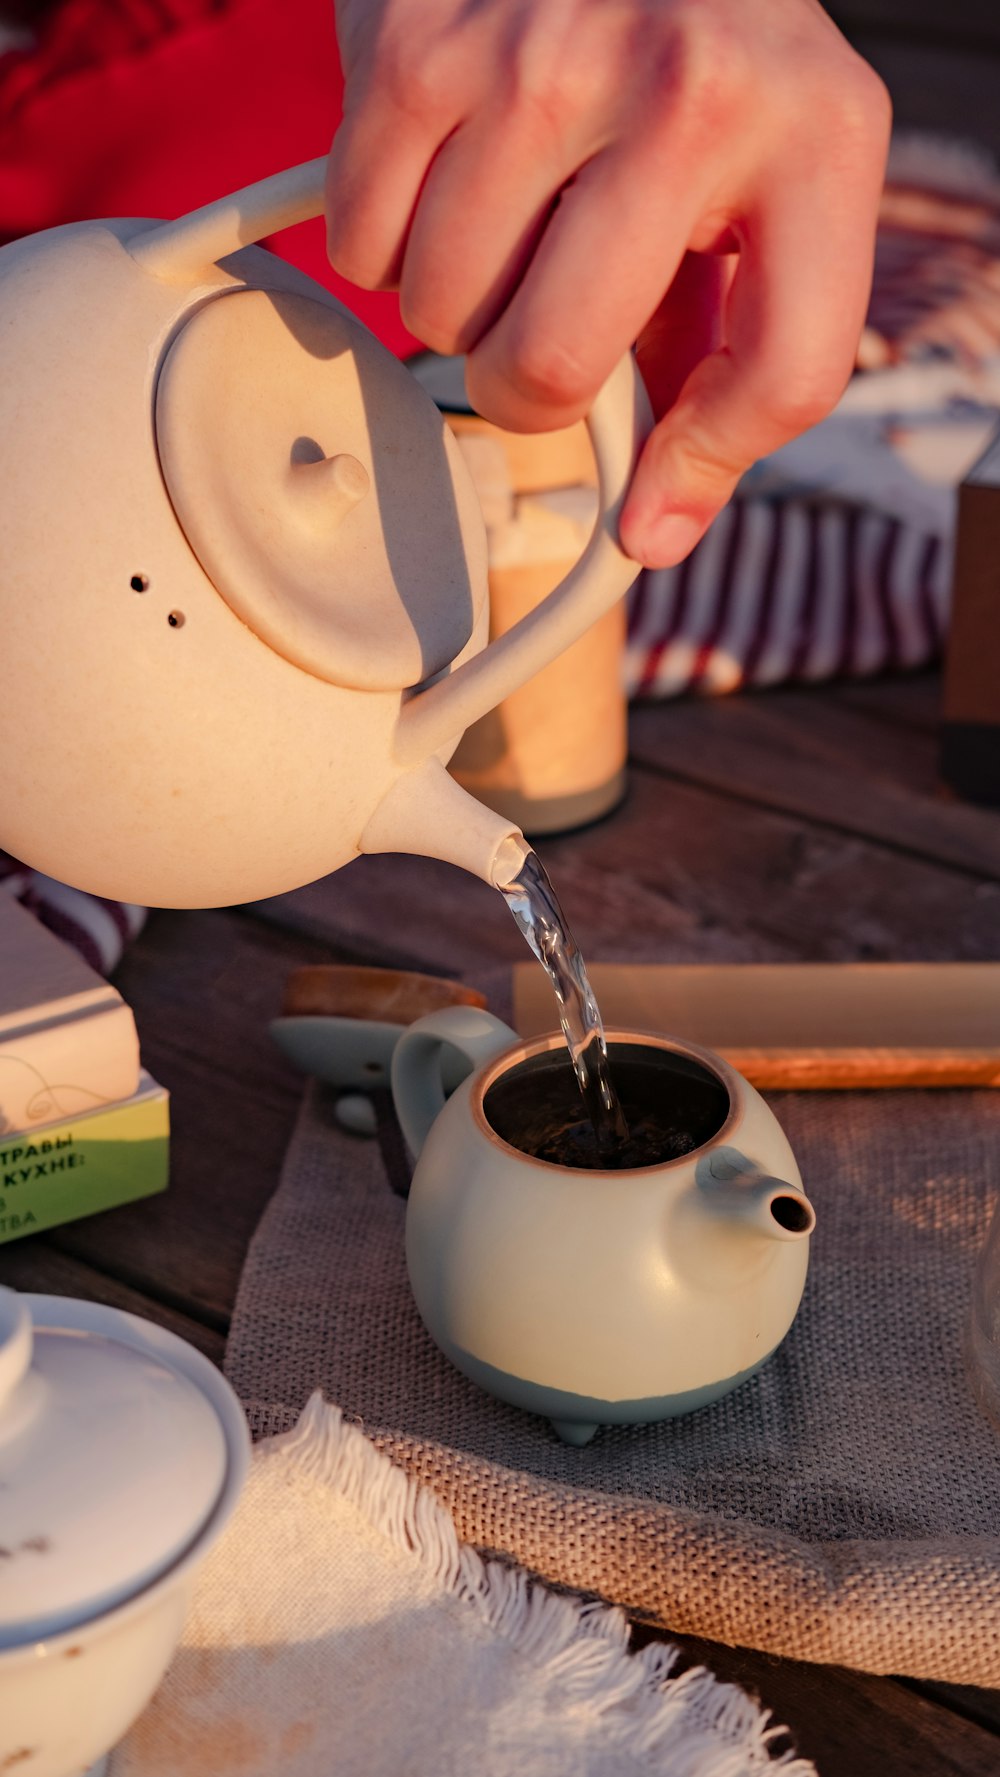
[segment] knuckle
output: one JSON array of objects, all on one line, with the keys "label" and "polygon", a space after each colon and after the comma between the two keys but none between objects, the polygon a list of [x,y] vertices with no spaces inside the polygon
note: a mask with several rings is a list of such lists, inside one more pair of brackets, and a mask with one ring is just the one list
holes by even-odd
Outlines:
[{"label": "knuckle", "polygon": [[808,109],[815,130],[826,139],[829,148],[842,158],[856,150],[864,157],[885,151],[892,122],[892,105],[886,86],[876,72],[853,51],[847,50],[847,60],[840,59],[833,77],[828,63],[816,70]]},{"label": "knuckle", "polygon": [[520,137],[527,144],[533,144],[539,149],[564,139],[581,108],[568,82],[564,85],[550,83],[530,85],[522,85],[510,101],[510,111],[515,116]]},{"label": "knuckle", "polygon": [[436,47],[432,41],[416,46],[392,35],[379,44],[371,85],[376,86],[393,112],[402,117],[422,122],[435,117],[443,107],[449,89]]},{"label": "knuckle", "polygon": [[435,314],[421,308],[419,301],[407,299],[401,295],[400,302],[400,314],[404,326],[429,349],[441,355],[450,356],[464,350],[458,325],[445,315]]},{"label": "knuckle", "polygon": [[768,427],[783,439],[794,437],[820,423],[836,405],[846,385],[847,377],[838,367],[819,366],[813,370],[795,375],[786,370],[769,391],[761,405]]},{"label": "knuckle", "polygon": [[594,392],[593,379],[579,357],[558,338],[550,337],[531,338],[513,352],[512,378],[519,393],[533,404],[561,410],[576,410],[585,405]]},{"label": "knuckle", "polygon": [[658,81],[674,103],[681,105],[690,127],[707,136],[724,127],[732,128],[734,113],[752,85],[750,61],[745,35],[729,16],[710,8],[698,9],[682,17],[662,47],[657,70]]},{"label": "knuckle", "polygon": [[375,266],[370,254],[364,254],[363,233],[354,226],[350,217],[333,214],[328,217],[326,239],[327,256],[333,269],[350,283],[361,289],[374,290],[383,284],[383,268]]},{"label": "knuckle", "polygon": [[684,413],[675,411],[657,427],[647,445],[656,478],[662,486],[672,489],[675,497],[685,510],[707,523],[748,467],[750,457],[737,450],[730,432],[707,415],[689,407]]},{"label": "knuckle", "polygon": [[887,87],[876,71],[857,57],[855,106],[860,127],[877,142],[888,142],[892,121],[892,101]]},{"label": "knuckle", "polygon": [[551,32],[540,41],[535,33],[512,51],[500,95],[501,107],[523,138],[542,146],[564,141],[579,120],[593,118],[605,105],[606,72],[588,56],[581,56],[573,42],[561,41]]},{"label": "knuckle", "polygon": [[409,286],[404,272],[399,298],[401,318],[405,327],[434,352],[447,356],[467,354],[475,343],[481,330],[477,325],[475,310],[467,292],[435,286],[434,279],[422,277]]},{"label": "knuckle", "polygon": [[694,432],[675,442],[677,465],[675,472],[677,479],[693,490],[700,490],[703,497],[701,505],[695,497],[690,502],[692,511],[708,513],[714,507],[721,493],[730,491],[748,467],[748,461],[726,446],[724,441],[708,434]]}]

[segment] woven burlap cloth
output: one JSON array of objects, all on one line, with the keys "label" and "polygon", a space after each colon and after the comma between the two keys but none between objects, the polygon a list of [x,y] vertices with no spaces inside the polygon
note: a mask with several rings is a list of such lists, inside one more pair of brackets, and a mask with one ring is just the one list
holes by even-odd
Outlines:
[{"label": "woven burlap cloth", "polygon": [[345,1133],[334,1120],[331,1090],[312,1084],[307,1092],[279,1186],[251,1245],[236,1306],[225,1366],[260,1435],[288,1429],[316,1387],[360,1424],[381,1449],[445,1503],[463,1540],[512,1557],[539,1575],[658,1619],[671,1630],[809,1660],[992,1686],[1000,1684],[1000,1441],[972,1398],[964,1367],[963,1338],[972,1271],[990,1217],[998,1174],[1000,1094],[968,1091],[775,1095],[771,1101],[795,1149],[818,1219],[805,1297],[790,1336],[760,1372],[726,1399],[684,1418],[646,1427],[605,1429],[582,1451],[559,1444],[547,1423],[489,1398],[448,1365],[422,1327],[409,1292],[403,1250],[405,1203],[390,1189],[379,1143]]}]

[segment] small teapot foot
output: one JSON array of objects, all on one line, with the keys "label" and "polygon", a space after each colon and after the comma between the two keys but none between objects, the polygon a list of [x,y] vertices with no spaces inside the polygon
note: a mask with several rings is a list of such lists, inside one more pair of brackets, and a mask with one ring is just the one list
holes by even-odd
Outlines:
[{"label": "small teapot foot", "polygon": [[560,1440],[570,1445],[581,1447],[589,1443],[599,1428],[597,1423],[553,1418],[550,1422]]}]

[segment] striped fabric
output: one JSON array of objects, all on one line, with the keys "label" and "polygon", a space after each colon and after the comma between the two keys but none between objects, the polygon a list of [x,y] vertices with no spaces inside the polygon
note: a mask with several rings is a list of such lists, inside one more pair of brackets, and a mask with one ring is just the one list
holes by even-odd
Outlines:
[{"label": "striped fabric", "polygon": [[1000,179],[990,159],[961,143],[904,135],[895,141],[880,210],[872,293],[860,360],[865,367],[874,368],[925,348],[981,362],[1000,349]]},{"label": "striped fabric", "polygon": [[747,498],[731,501],[691,556],[676,568],[643,573],[632,589],[625,672],[630,695],[638,699],[664,698],[694,691],[721,694],[745,687],[823,680],[837,676],[865,676],[923,666],[938,654],[945,634],[950,578],[950,543],[937,536],[920,532],[891,516],[846,505]]},{"label": "striped fabric", "polygon": [[753,470],[690,557],[677,568],[642,574],[631,592],[626,673],[630,695],[643,699],[891,672],[925,666],[940,653],[947,628],[956,486],[1000,420],[1000,176],[988,156],[948,139],[902,136],[893,146],[880,220],[872,296],[856,374],[835,417]]},{"label": "striped fabric", "polygon": [[147,914],[144,908],[99,897],[79,891],[25,867],[0,851],[0,893],[12,894],[59,938],[75,947],[98,973],[109,975],[116,966],[126,945],[142,928]]}]

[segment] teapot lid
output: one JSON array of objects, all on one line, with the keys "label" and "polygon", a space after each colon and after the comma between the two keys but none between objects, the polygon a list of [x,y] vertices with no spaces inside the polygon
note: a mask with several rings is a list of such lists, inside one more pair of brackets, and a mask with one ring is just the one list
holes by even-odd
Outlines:
[{"label": "teapot lid", "polygon": [[183,1555],[211,1515],[227,1479],[227,1442],[222,1422],[205,1393],[153,1346],[129,1342],[130,1316],[103,1309],[100,1332],[73,1311],[81,1304],[49,1297],[24,1297],[0,1287],[0,1648],[17,1646],[73,1628],[139,1592]]},{"label": "teapot lid", "polygon": [[238,617],[274,651],[323,680],[360,690],[398,690],[416,685],[447,668],[465,648],[487,607],[487,544],[482,514],[459,449],[435,405],[407,369],[333,299],[250,288],[227,291],[193,312],[169,347],[157,380],[155,422],[159,463],[177,519],[204,572]]}]

